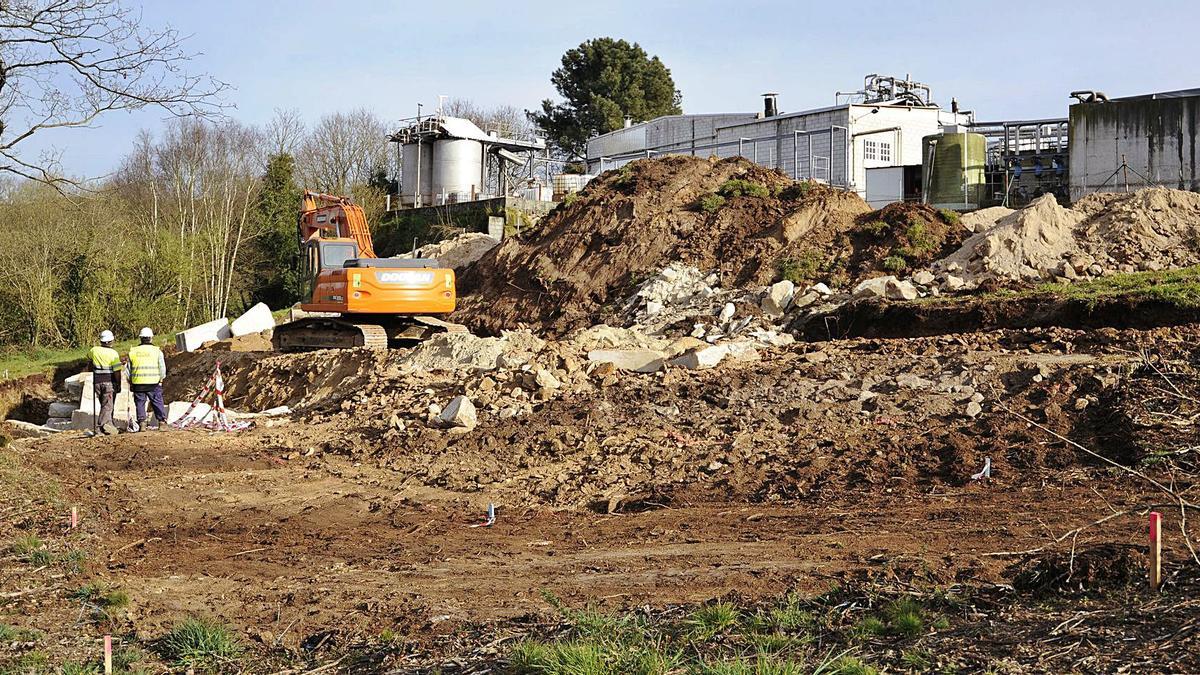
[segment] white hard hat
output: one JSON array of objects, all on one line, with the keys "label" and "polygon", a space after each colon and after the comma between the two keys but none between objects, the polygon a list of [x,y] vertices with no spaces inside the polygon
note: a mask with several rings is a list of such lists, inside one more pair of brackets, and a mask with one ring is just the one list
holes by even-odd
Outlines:
[{"label": "white hard hat", "polygon": [[143,327],[139,333],[139,337],[144,338],[153,338],[154,334],[150,327]]},{"label": "white hard hat", "polygon": [[113,333],[109,330],[103,330],[100,334],[99,338],[101,342],[110,342],[114,341],[114,337]]}]

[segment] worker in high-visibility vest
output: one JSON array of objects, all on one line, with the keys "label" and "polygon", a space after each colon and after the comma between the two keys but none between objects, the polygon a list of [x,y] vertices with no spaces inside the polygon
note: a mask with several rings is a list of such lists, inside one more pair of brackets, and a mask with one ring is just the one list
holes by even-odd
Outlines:
[{"label": "worker in high-visibility vest", "polygon": [[119,353],[113,348],[114,336],[110,330],[103,330],[99,337],[101,345],[92,347],[88,352],[89,368],[92,374],[93,392],[94,400],[99,402],[100,406],[96,422],[99,430],[109,434],[118,432],[113,422],[114,397],[121,391],[122,379],[122,365]]},{"label": "worker in high-visibility vest", "polygon": [[153,332],[149,327],[143,327],[139,334],[140,344],[129,350],[130,381],[133,394],[138,425],[137,429],[146,429],[147,409],[148,401],[155,417],[157,428],[167,422],[167,415],[163,399],[162,383],[166,376],[165,358],[160,348],[152,344]]}]

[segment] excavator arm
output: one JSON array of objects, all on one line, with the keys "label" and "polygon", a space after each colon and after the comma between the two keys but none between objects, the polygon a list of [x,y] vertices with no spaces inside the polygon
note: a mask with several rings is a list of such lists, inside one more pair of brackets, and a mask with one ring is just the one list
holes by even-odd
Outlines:
[{"label": "excavator arm", "polygon": [[353,203],[350,198],[306,191],[303,195],[301,211],[298,222],[298,234],[301,246],[314,237],[325,238],[345,238],[354,240],[358,244],[360,258],[376,258],[371,235],[362,208]]}]

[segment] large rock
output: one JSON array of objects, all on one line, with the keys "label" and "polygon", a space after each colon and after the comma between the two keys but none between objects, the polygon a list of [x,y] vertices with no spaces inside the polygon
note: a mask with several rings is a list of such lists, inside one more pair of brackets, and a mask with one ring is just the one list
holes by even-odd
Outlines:
[{"label": "large rock", "polygon": [[671,365],[685,368],[691,370],[706,369],[714,367],[720,363],[729,353],[727,345],[718,345],[699,348],[689,351],[670,361]]},{"label": "large rock", "polygon": [[889,275],[889,276],[880,277],[864,280],[855,286],[852,292],[853,298],[871,298],[869,297],[881,298],[885,297],[887,289],[889,283],[897,281],[897,277]]},{"label": "large rock", "polygon": [[227,318],[222,318],[181,331],[176,336],[176,346],[179,351],[189,352],[197,350],[206,342],[223,340],[232,337],[230,326]]},{"label": "large rock", "polygon": [[652,373],[663,369],[664,355],[660,351],[648,349],[613,349],[611,350],[593,350],[588,353],[588,360],[597,363],[611,363],[618,369],[644,373]]},{"label": "large rock", "polygon": [[921,270],[914,274],[911,279],[914,283],[923,286],[928,286],[934,283],[935,277],[933,273],[927,270]]},{"label": "large rock", "polygon": [[473,429],[478,423],[476,408],[470,399],[463,395],[459,395],[452,399],[438,417],[439,421],[444,425],[452,428]]},{"label": "large rock", "polygon": [[916,300],[919,296],[919,292],[912,282],[906,281],[901,281],[893,278],[887,282],[885,289],[885,294],[887,298],[897,300]]},{"label": "large rock", "polygon": [[795,292],[795,284],[789,280],[782,280],[769,287],[761,302],[762,311],[769,316],[776,317],[782,316],[790,305]]},{"label": "large rock", "polygon": [[258,303],[236,319],[230,325],[230,332],[234,337],[247,335],[273,329],[276,325],[270,309],[265,303]]}]

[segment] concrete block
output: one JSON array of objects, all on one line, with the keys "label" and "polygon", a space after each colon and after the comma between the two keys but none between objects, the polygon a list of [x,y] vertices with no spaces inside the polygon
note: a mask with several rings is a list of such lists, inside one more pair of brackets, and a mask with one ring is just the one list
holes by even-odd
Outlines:
[{"label": "concrete block", "polygon": [[665,355],[655,350],[647,349],[616,349],[614,350],[593,350],[588,353],[588,361],[600,363],[611,363],[619,369],[643,373],[652,373],[662,369]]},{"label": "concrete block", "polygon": [[76,405],[70,402],[55,401],[49,404],[48,412],[48,416],[52,418],[69,418],[73,411],[77,409]]},{"label": "concrete block", "polygon": [[[176,401],[168,404],[167,408],[168,424],[173,424],[184,416],[192,402]],[[197,419],[202,419],[207,416],[212,409],[208,403],[200,402],[193,413],[192,418]]]},{"label": "concrete block", "polygon": [[202,346],[206,342],[223,340],[233,336],[227,318],[222,318],[179,332],[176,336],[176,346],[180,351],[191,352]]},{"label": "concrete block", "polygon": [[63,431],[74,429],[71,417],[50,417],[44,426],[57,431]]},{"label": "concrete block", "polygon": [[85,388],[90,388],[93,375],[89,372],[83,372],[67,377],[64,381],[67,391],[73,398],[77,398],[81,396]]},{"label": "concrete block", "polygon": [[45,438],[59,432],[53,429],[39,425],[19,420],[6,420],[5,423],[15,438]]},{"label": "concrete block", "polygon": [[270,309],[265,303],[258,303],[252,307],[230,324],[230,331],[234,337],[256,333],[275,328],[275,322]]}]

